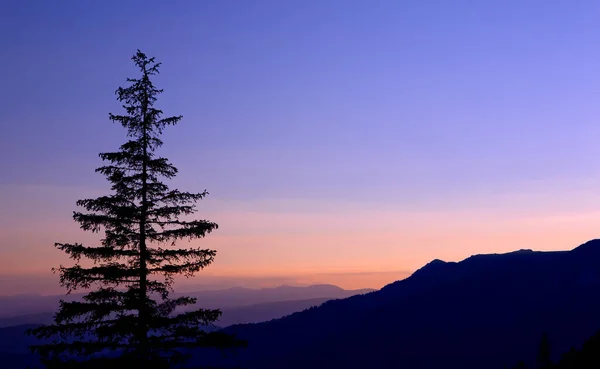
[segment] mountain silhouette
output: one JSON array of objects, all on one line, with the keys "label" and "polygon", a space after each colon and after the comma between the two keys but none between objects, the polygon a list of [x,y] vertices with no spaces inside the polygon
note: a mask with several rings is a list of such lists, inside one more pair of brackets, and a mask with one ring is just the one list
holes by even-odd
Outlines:
[{"label": "mountain silhouette", "polygon": [[[492,369],[510,367],[522,360],[533,368],[541,335],[546,332],[551,341],[555,360],[572,347],[579,347],[600,329],[600,240],[592,240],[570,251],[547,252],[523,250],[502,254],[475,255],[459,262],[432,261],[405,279],[390,284],[378,291],[325,302],[319,306],[264,323],[234,325],[223,330],[248,340],[249,347],[223,359],[221,353],[207,350],[195,350],[191,365],[239,366],[248,369],[360,368],[451,369]],[[9,362],[0,356],[4,366]],[[15,349],[12,356],[23,352]]]},{"label": "mountain silhouette", "polygon": [[[231,364],[240,364],[249,369],[292,368],[397,368],[416,369],[453,368],[470,369],[511,367],[520,360],[533,365],[541,334],[546,331],[551,338],[554,351],[558,354],[578,346],[600,329],[600,240],[592,240],[570,251],[548,252],[521,250],[504,254],[474,255],[460,262],[432,261],[406,279],[392,283],[378,291],[339,300],[331,300],[319,306],[270,322],[232,326],[224,330],[249,341],[248,349],[230,358]],[[207,351],[201,357],[206,360]]]}]

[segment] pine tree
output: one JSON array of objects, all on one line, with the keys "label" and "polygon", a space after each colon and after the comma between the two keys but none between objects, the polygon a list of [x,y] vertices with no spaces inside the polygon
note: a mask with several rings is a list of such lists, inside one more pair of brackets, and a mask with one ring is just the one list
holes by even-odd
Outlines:
[{"label": "pine tree", "polygon": [[[33,351],[40,354],[46,367],[83,364],[84,368],[101,367],[110,360],[132,363],[133,367],[148,368],[166,368],[173,364],[186,362],[186,349],[196,347],[229,348],[245,344],[223,333],[206,331],[203,327],[212,325],[220,316],[220,310],[199,309],[182,312],[175,309],[196,303],[196,299],[189,297],[170,298],[175,275],[192,276],[213,261],[216,251],[198,248],[175,248],[176,241],[202,238],[219,226],[207,220],[184,220],[197,211],[195,204],[209,193],[191,193],[169,188],[162,180],[174,178],[178,171],[166,158],[158,157],[155,152],[163,143],[160,138],[165,127],[177,124],[183,116],[163,117],[163,112],[153,106],[163,90],[157,89],[150,79],[159,72],[159,63],[138,50],[132,59],[141,72],[140,79],[127,78],[130,87],[118,88],[115,92],[125,111],[125,115],[109,115],[110,119],[126,128],[129,139],[118,151],[98,154],[107,164],[95,170],[105,176],[112,185],[110,195],[76,201],[86,212],[73,212],[73,218],[84,231],[105,232],[100,246],[85,246],[79,243],[56,243],[55,247],[64,252],[76,262],[74,266],[52,269],[60,274],[60,283],[69,292],[80,288],[89,291],[81,301],[61,302],[53,324],[31,330],[30,334],[50,342],[30,347]],[[81,258],[90,259],[89,266],[80,265]]]}]

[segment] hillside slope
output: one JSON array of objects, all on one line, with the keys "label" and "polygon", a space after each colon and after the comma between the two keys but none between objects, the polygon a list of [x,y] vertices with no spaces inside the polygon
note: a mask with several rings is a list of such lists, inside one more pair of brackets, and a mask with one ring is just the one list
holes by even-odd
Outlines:
[{"label": "hillside slope", "polygon": [[327,302],[321,306],[277,320],[265,323],[233,326],[226,330],[249,340],[251,346],[232,360],[249,369],[290,368],[363,368],[367,367],[419,369],[450,368],[502,368],[524,358],[533,362],[542,331],[547,331],[552,339],[555,352],[563,352],[580,344],[600,327],[600,240],[593,240],[571,251],[555,252],[538,252],[523,250],[507,254],[475,255],[455,264],[434,260],[405,280],[393,283],[376,292]]}]

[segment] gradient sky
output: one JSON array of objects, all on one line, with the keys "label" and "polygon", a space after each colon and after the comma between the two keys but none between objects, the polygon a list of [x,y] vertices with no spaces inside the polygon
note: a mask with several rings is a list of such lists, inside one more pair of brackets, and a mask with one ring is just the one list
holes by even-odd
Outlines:
[{"label": "gradient sky", "polygon": [[378,287],[393,280],[388,272],[412,271],[433,259],[460,260],[474,253],[503,252],[523,248],[543,250],[570,249],[600,234],[600,1],[485,0],[414,0],[158,1],[2,0],[0,12],[0,275],[37,275],[66,260],[52,245],[56,242],[94,241],[98,237],[81,232],[70,217],[77,199],[105,194],[109,184],[93,169],[102,164],[96,153],[116,149],[124,139],[124,130],[108,120],[108,112],[121,113],[113,91],[136,73],[130,58],[138,47],[164,64],[155,83],[166,91],[157,104],[169,115],[183,114],[182,124],[165,132],[163,154],[181,170],[173,184],[185,191],[208,190],[211,196],[200,204],[199,216],[219,222],[220,229],[199,243],[218,250],[217,262],[206,271],[207,275],[238,276],[339,275],[370,272],[382,273],[382,279],[335,279],[343,287]]}]

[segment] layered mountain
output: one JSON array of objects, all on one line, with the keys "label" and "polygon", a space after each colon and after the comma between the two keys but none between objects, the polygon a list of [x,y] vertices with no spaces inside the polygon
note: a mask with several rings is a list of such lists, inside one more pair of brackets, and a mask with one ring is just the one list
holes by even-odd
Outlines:
[{"label": "layered mountain", "polygon": [[[255,323],[267,321],[283,317],[306,309],[320,304],[333,298],[330,297],[319,297],[315,298],[302,300],[288,300],[260,303],[248,305],[226,307],[221,309],[222,314],[216,325],[223,328],[236,324],[249,323]],[[13,316],[6,318],[0,318],[0,328],[11,327],[19,325],[24,325],[51,324],[54,319],[54,312],[44,312],[46,313],[29,314]]]},{"label": "layered mountain", "polygon": [[[323,301],[329,299],[343,298],[373,291],[373,289],[346,290],[334,285],[323,284],[308,286],[281,286],[268,288],[256,289],[238,287],[219,290],[211,290],[190,292],[181,294],[174,294],[175,297],[182,295],[197,297],[198,305],[204,308],[217,308],[233,310],[232,314],[240,316],[236,309],[240,307],[270,303],[289,302],[289,305],[294,305],[293,301],[320,299]],[[30,295],[0,296],[0,327],[18,324],[25,324],[46,323],[58,308],[60,299],[71,301],[80,300],[83,294],[72,294],[67,296],[63,295],[50,296]],[[257,322],[253,319],[236,321],[225,317],[226,321],[222,326],[226,326],[238,322]],[[301,309],[306,308],[305,303],[298,303]],[[290,313],[298,310],[291,310]]]},{"label": "layered mountain", "polygon": [[[544,332],[548,332],[554,352],[558,354],[580,345],[600,328],[600,240],[592,240],[570,251],[554,252],[540,252],[522,250],[505,254],[475,255],[460,262],[432,261],[405,280],[395,282],[378,291],[345,299],[328,301],[321,305],[281,319],[259,324],[236,325],[225,330],[249,341],[249,347],[229,359],[231,364],[239,364],[248,369],[303,368],[395,368],[416,369],[459,368],[463,369],[500,368],[513,365],[523,359],[533,365],[539,342]],[[208,353],[204,352],[201,357],[204,361]]]},{"label": "layered mountain", "polygon": [[[327,300],[346,297],[354,295],[374,291],[370,289],[352,290],[346,290],[333,285],[315,285],[311,286],[283,286],[259,289],[239,288],[191,292],[186,294],[198,298],[198,305],[205,308],[221,308],[223,313],[220,320],[216,324],[223,327],[238,323],[251,323],[272,320],[321,304]],[[0,360],[2,369],[22,369],[28,365],[36,364],[36,359],[29,354],[28,346],[37,343],[35,338],[25,335],[26,330],[40,324],[49,324],[53,321],[54,311],[58,306],[58,301],[66,296],[51,296],[21,295],[19,296],[5,296],[0,299]],[[67,299],[74,300],[80,299],[82,295],[68,295]],[[21,311],[21,315],[14,315]]]}]

